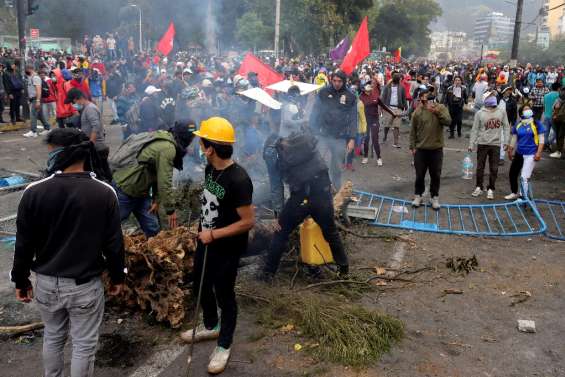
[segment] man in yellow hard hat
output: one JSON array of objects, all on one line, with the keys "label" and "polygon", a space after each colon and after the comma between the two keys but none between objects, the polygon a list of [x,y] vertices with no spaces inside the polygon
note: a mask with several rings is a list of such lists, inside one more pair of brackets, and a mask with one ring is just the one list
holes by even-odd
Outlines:
[{"label": "man in yellow hard hat", "polygon": [[[206,168],[201,214],[199,240],[194,263],[194,292],[198,292],[200,277],[204,273],[201,303],[203,311],[203,325],[196,328],[195,342],[210,339],[218,339],[217,346],[211,355],[208,372],[214,374],[223,372],[229,359],[237,317],[237,307],[235,291],[235,285],[240,256],[247,249],[248,233],[255,223],[255,216],[252,201],[253,185],[246,171],[232,159],[235,131],[228,120],[218,117],[213,117],[202,122],[200,129],[194,133],[200,137],[200,146],[209,163]],[[180,335],[185,342],[192,342],[192,329]],[[221,322],[218,318],[217,305],[221,308]],[[207,249],[208,257],[204,267],[204,255]]]}]

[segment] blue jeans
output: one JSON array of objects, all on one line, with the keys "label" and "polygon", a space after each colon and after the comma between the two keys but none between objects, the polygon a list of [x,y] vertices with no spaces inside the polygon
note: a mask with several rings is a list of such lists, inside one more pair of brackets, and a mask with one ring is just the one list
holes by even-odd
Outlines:
[{"label": "blue jeans", "polygon": [[35,103],[31,102],[30,105],[30,117],[31,131],[36,132],[37,132],[37,121],[40,120],[44,127],[44,130],[50,130],[51,126],[47,120],[45,119],[44,114],[41,108],[37,109],[36,110]]},{"label": "blue jeans", "polygon": [[545,134],[545,145],[550,146],[554,143],[556,142],[555,131],[553,134],[553,139],[551,140],[549,139],[551,130],[553,125],[552,123],[552,119],[550,118],[545,118],[544,120]]},{"label": "blue jeans", "polygon": [[156,215],[149,213],[151,205],[151,198],[148,197],[144,198],[135,198],[130,196],[125,193],[114,183],[113,186],[116,191],[118,199],[121,219],[122,222],[128,219],[132,212],[139,223],[142,230],[148,238],[154,236],[159,233],[160,229],[159,221]]}]

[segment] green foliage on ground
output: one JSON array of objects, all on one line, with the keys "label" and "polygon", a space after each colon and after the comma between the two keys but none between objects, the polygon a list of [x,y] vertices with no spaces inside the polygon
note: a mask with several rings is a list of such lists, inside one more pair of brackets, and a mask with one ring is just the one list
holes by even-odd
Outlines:
[{"label": "green foliage on ground", "polygon": [[290,325],[295,326],[297,331],[308,340],[303,349],[320,361],[330,362],[353,367],[367,367],[378,361],[383,354],[390,351],[393,345],[401,340],[404,334],[404,328],[401,321],[388,315],[367,309],[357,304],[349,302],[332,295],[319,295],[302,292],[284,294],[273,294],[269,299],[269,304],[262,304],[255,311],[259,323],[267,327],[275,329]]}]

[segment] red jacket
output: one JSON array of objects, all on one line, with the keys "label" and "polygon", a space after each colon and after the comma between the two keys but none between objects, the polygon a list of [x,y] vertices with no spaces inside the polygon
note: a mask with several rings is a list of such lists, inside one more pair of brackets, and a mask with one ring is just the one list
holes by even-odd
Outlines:
[{"label": "red jacket", "polygon": [[411,85],[410,80],[411,82],[411,76],[407,74],[407,75],[404,76],[401,82],[401,83],[404,87],[406,95],[406,99],[409,101],[413,100],[412,99],[411,92]]},{"label": "red jacket", "polygon": [[56,102],[56,114],[57,118],[66,118],[73,115],[75,111],[71,104],[65,104],[64,102],[67,96],[67,92],[70,88],[70,84],[65,81],[59,68],[58,68],[53,71],[57,79],[55,86]]},{"label": "red jacket", "polygon": [[75,79],[71,79],[73,80],[69,81],[71,87],[79,89],[87,98],[91,102],[92,98],[90,90],[88,83],[86,79],[84,79],[80,82]]}]

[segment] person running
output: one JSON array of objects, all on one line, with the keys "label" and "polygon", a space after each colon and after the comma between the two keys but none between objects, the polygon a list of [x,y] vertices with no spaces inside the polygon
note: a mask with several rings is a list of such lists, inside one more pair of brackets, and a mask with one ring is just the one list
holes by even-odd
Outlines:
[{"label": "person running", "polygon": [[[45,376],[65,376],[64,349],[69,333],[73,344],[70,377],[93,377],[95,355],[104,311],[104,285],[101,278],[103,270],[108,269],[111,283],[109,294],[116,295],[121,292],[124,279],[124,249],[117,197],[112,187],[96,178],[98,169],[96,152],[93,144],[84,133],[76,129],[55,129],[45,138],[49,152],[48,165],[49,178],[30,184],[25,190],[18,208],[16,241],[13,268],[10,276],[16,287],[16,299],[24,303],[30,303],[35,296],[44,327],[43,340],[43,364]],[[35,286],[29,281],[30,271],[35,271]]]},{"label": "person running", "polygon": [[484,101],[484,107],[475,114],[468,149],[471,153],[476,146],[477,150],[477,158],[476,187],[472,194],[473,198],[482,195],[484,188],[483,184],[484,178],[484,171],[487,158],[488,158],[490,171],[489,176],[489,184],[487,187],[487,199],[494,199],[495,184],[498,172],[501,145],[508,145],[509,126],[508,119],[505,109],[499,107],[494,90]]},{"label": "person running", "polygon": [[540,160],[545,141],[544,131],[545,132],[543,124],[535,119],[533,109],[526,105],[520,109],[521,120],[511,129],[512,137],[508,151],[508,156],[512,163],[510,169],[509,176],[511,188],[511,193],[504,198],[507,200],[515,200],[520,197],[519,193],[520,191],[518,179],[520,176],[522,180],[522,197],[528,197],[529,189],[528,182],[535,166],[535,162]]},{"label": "person running", "polygon": [[[235,291],[235,286],[240,256],[247,250],[248,233],[255,223],[254,208],[252,204],[253,185],[246,171],[232,159],[235,132],[232,125],[225,118],[213,117],[201,123],[201,128],[193,134],[200,136],[200,147],[208,162],[205,172],[204,189],[202,196],[202,208],[199,233],[199,239],[194,264],[194,295],[201,288],[202,292],[201,300],[204,325],[197,328],[195,338],[192,338],[193,330],[188,330],[180,335],[182,340],[189,343],[210,339],[217,339],[217,346],[212,353],[208,367],[208,373],[217,374],[225,370],[230,357],[237,318],[237,305]],[[203,286],[199,287],[200,277],[204,274]],[[221,319],[218,318],[218,305],[221,311]],[[207,259],[204,266],[204,257],[207,253]]]}]

